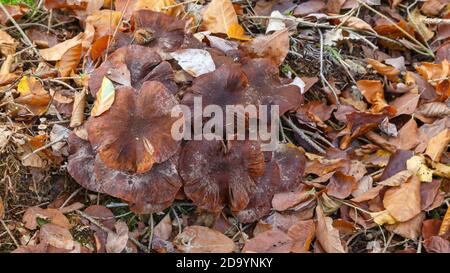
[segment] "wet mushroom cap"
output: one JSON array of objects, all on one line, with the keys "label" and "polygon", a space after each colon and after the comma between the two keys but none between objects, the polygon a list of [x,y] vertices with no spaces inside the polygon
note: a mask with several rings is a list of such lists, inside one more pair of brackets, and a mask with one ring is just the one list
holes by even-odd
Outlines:
[{"label": "wet mushroom cap", "polygon": [[86,124],[90,143],[107,167],[114,169],[142,173],[149,171],[154,163],[162,163],[174,155],[180,146],[180,142],[174,139],[171,134],[172,125],[180,118],[171,116],[171,110],[179,105],[174,96],[158,81],[145,82],[139,90],[124,86],[118,88],[114,102],[110,109],[98,117],[91,117]]},{"label": "wet mushroom cap", "polygon": [[174,200],[177,193],[182,185],[176,166],[178,161],[177,155],[160,164],[156,164],[151,170],[141,174],[134,174],[129,172],[111,169],[103,163],[98,155],[96,156],[89,142],[81,139],[72,133],[68,140],[70,153],[67,168],[69,173],[75,180],[79,184],[89,190],[106,194],[122,199],[130,204],[131,210],[136,213],[152,213],[161,211],[171,205]]},{"label": "wet mushroom cap", "polygon": [[139,89],[145,81],[158,81],[162,83],[174,94],[177,90],[174,80],[174,74],[172,68],[168,62],[163,61],[156,51],[147,47],[136,45],[130,45],[119,48],[110,55],[107,60],[103,62],[101,66],[93,71],[89,80],[89,89],[92,95],[95,97],[102,84],[102,80],[105,76],[118,85],[131,86],[136,89]]},{"label": "wet mushroom cap", "polygon": [[179,167],[180,175],[184,182],[184,190],[186,195],[198,206],[204,209],[215,212],[220,211],[226,204],[234,211],[238,211],[244,209],[248,204],[252,195],[256,188],[257,178],[263,175],[264,171],[264,156],[260,149],[258,142],[245,140],[246,141],[228,141],[227,146],[222,140],[204,140],[200,141],[190,141],[183,147],[179,162]]}]

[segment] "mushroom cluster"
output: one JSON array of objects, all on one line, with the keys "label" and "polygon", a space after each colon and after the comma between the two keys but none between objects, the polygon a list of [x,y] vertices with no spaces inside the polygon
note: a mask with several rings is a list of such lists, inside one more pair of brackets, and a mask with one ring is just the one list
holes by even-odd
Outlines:
[{"label": "mushroom cluster", "polygon": [[[183,104],[191,107],[195,97],[202,97],[203,106],[214,104],[224,108],[228,105],[256,105],[279,106],[279,115],[298,108],[304,101],[298,86],[288,84],[280,77],[278,67],[268,58],[250,58],[238,49],[230,54],[216,49],[212,49],[195,38],[187,31],[186,22],[158,12],[140,10],[134,12],[131,17],[132,33],[119,33],[113,42],[108,58],[90,74],[89,93],[96,99],[105,77],[114,84],[115,98],[109,109],[99,115],[92,115],[85,124],[87,137],[82,139],[73,132],[69,138],[69,158],[67,168],[72,177],[81,185],[87,189],[120,198],[129,203],[132,210],[137,213],[151,213],[160,211],[170,206],[181,189],[197,207],[216,213],[227,207],[241,222],[252,222],[268,214],[272,208],[272,199],[275,193],[295,190],[300,186],[305,164],[305,158],[302,151],[293,145],[280,143],[273,152],[261,151],[262,141],[211,138],[205,137],[201,140],[175,140],[171,134],[172,127],[179,118],[171,115],[172,109]],[[176,62],[169,57],[171,52],[187,48],[201,48],[209,51],[216,65],[215,70],[184,82],[175,81],[175,70],[181,70]]]}]

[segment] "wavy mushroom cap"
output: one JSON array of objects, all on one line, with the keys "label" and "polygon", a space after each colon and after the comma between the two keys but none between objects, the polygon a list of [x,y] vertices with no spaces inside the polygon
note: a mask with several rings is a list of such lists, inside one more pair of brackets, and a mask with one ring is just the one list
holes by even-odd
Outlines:
[{"label": "wavy mushroom cap", "polygon": [[257,178],[263,175],[265,165],[264,156],[260,149],[259,143],[254,141],[228,141],[227,144],[219,140],[203,140],[201,141],[190,141],[183,147],[179,162],[179,167],[180,175],[184,182],[184,190],[186,195],[198,206],[209,211],[217,212],[227,205],[234,211],[238,211],[244,209],[248,204],[252,195],[256,188]]},{"label": "wavy mushroom cap", "polygon": [[178,159],[176,155],[168,160],[160,164],[156,164],[150,171],[140,174],[132,174],[128,172],[121,171],[108,168],[95,153],[89,142],[81,139],[73,133],[69,137],[69,151],[70,153],[67,168],[70,175],[74,178],[77,183],[91,191],[99,192],[123,199],[129,203],[132,210],[136,213],[152,213],[161,211],[171,205],[177,193],[182,185],[181,179],[178,174],[176,167]]},{"label": "wavy mushroom cap", "polygon": [[87,129],[90,143],[107,167],[114,169],[142,173],[149,171],[154,163],[162,163],[174,155],[180,146],[180,141],[174,140],[171,134],[171,127],[179,118],[171,117],[171,110],[179,105],[174,96],[159,82],[151,81],[143,83],[141,89],[136,90],[131,87],[123,86],[117,90],[114,103],[108,111],[97,117],[90,117],[87,123]]},{"label": "wavy mushroom cap", "polygon": [[245,62],[242,67],[248,79],[249,83],[250,92],[255,94],[257,98],[254,104],[261,105],[278,105],[280,114],[282,115],[288,111],[296,110],[303,102],[303,97],[298,86],[292,85],[287,85],[283,84],[280,77],[278,67],[270,59],[264,58],[257,58],[255,59],[250,59]]},{"label": "wavy mushroom cap", "polygon": [[105,76],[118,85],[130,86],[136,89],[140,88],[145,81],[158,81],[164,84],[172,93],[176,93],[177,87],[174,81],[174,74],[171,65],[167,62],[163,61],[157,52],[150,48],[138,45],[129,45],[115,50],[102,65],[93,71],[89,80],[89,87],[91,94],[95,97],[102,84],[102,80]]},{"label": "wavy mushroom cap", "polygon": [[179,20],[172,16],[159,12],[144,9],[133,12],[131,20],[135,32],[134,33],[133,42],[155,49],[163,56],[167,53],[175,51],[184,48],[201,48],[204,46],[191,33],[187,33],[188,23],[186,20]]}]

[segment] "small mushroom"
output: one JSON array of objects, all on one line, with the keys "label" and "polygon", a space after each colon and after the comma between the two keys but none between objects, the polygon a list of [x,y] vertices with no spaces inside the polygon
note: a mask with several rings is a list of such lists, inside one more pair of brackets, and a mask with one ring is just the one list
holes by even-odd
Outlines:
[{"label": "small mushroom", "polygon": [[129,86],[139,89],[145,81],[158,81],[164,84],[173,94],[177,92],[177,87],[174,81],[174,74],[171,65],[167,62],[163,61],[156,51],[147,47],[136,45],[129,45],[118,49],[111,54],[106,61],[103,62],[101,66],[93,71],[89,81],[89,87],[91,94],[95,97],[102,84],[102,80],[105,76],[118,85]]},{"label": "small mushroom", "polygon": [[144,83],[139,90],[126,86],[119,87],[116,93],[114,102],[110,109],[98,117],[90,117],[86,126],[90,143],[107,167],[114,169],[142,173],[149,171],[154,163],[162,163],[174,155],[180,146],[180,141],[175,140],[171,135],[172,124],[179,118],[170,116],[172,109],[179,105],[174,97],[160,82],[150,81]]},{"label": "small mushroom", "polygon": [[203,141],[188,141],[182,150],[179,162],[180,175],[184,182],[184,190],[186,195],[198,206],[209,211],[217,212],[227,205],[234,211],[238,211],[244,209],[248,204],[257,186],[257,181],[264,173],[265,164],[263,155],[258,142],[249,140],[241,141],[201,140]]},{"label": "small mushroom", "polygon": [[161,211],[171,205],[177,193],[182,185],[181,179],[178,174],[176,167],[178,160],[177,155],[160,164],[155,164],[151,170],[141,174],[135,174],[123,171],[108,168],[94,151],[89,143],[81,139],[73,133],[68,138],[70,153],[67,168],[70,175],[82,186],[92,191],[104,193],[124,200],[130,203],[130,208],[137,213],[152,213]]}]

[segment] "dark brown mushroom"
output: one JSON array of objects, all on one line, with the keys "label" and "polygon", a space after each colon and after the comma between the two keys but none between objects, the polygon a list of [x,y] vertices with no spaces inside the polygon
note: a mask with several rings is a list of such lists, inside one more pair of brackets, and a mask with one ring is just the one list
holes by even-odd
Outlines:
[{"label": "dark brown mushroom", "polygon": [[116,93],[114,102],[110,109],[98,117],[91,117],[86,124],[90,143],[107,167],[114,169],[142,173],[149,171],[154,163],[162,163],[174,155],[180,146],[180,142],[174,139],[171,134],[172,124],[177,121],[178,117],[171,117],[171,110],[178,105],[174,96],[159,82],[152,81],[144,83],[139,91],[127,86],[119,87]]},{"label": "dark brown mushroom", "polygon": [[67,168],[70,175],[82,186],[92,191],[103,193],[122,199],[130,203],[131,210],[137,213],[151,213],[158,212],[170,206],[182,185],[176,166],[178,159],[177,155],[160,164],[155,164],[151,170],[141,174],[134,174],[127,172],[108,168],[94,152],[89,142],[82,140],[72,133],[69,137],[69,151],[70,153]]},{"label": "dark brown mushroom", "polygon": [[190,141],[183,147],[179,163],[180,174],[184,182],[184,190],[187,196],[198,206],[204,209],[215,212],[220,211],[224,206],[228,205],[234,211],[238,211],[244,209],[248,204],[252,195],[255,191],[258,177],[263,176],[265,167],[264,156],[260,149],[259,143],[255,141],[230,141],[224,142],[220,140],[204,140],[200,141]]},{"label": "dark brown mushroom", "polygon": [[133,38],[133,42],[142,45],[152,48],[158,51],[163,57],[169,52],[184,48],[201,48],[203,47],[202,43],[195,38],[192,34],[186,31],[188,28],[188,22],[185,20],[180,20],[164,13],[141,9],[133,12],[131,20],[134,31]]},{"label": "dark brown mushroom", "polygon": [[303,102],[303,97],[298,86],[283,84],[279,75],[279,69],[270,59],[264,58],[257,58],[255,59],[247,59],[243,65],[243,69],[248,79],[250,91],[248,92],[256,94],[257,100],[252,103],[256,105],[265,105],[269,106],[274,105],[278,105],[280,115],[282,115],[288,111],[296,110]]},{"label": "dark brown mushroom", "polygon": [[306,159],[303,153],[296,147],[290,144],[278,144],[276,149],[268,156],[269,160],[266,164],[264,175],[257,180],[257,186],[255,191],[251,198],[249,203],[245,209],[237,213],[236,215],[239,221],[246,223],[252,222],[257,220],[268,214],[272,208],[272,198],[276,193],[294,190],[299,187],[305,168]]},{"label": "dark brown mushroom", "polygon": [[103,62],[101,66],[93,71],[89,80],[89,87],[91,94],[95,97],[102,84],[102,80],[105,76],[118,85],[131,86],[136,89],[139,89],[145,81],[158,81],[164,84],[173,94],[177,92],[177,87],[174,81],[174,74],[170,64],[162,60],[158,53],[152,49],[143,46],[135,45],[129,45],[118,49],[111,54],[106,61]]}]

